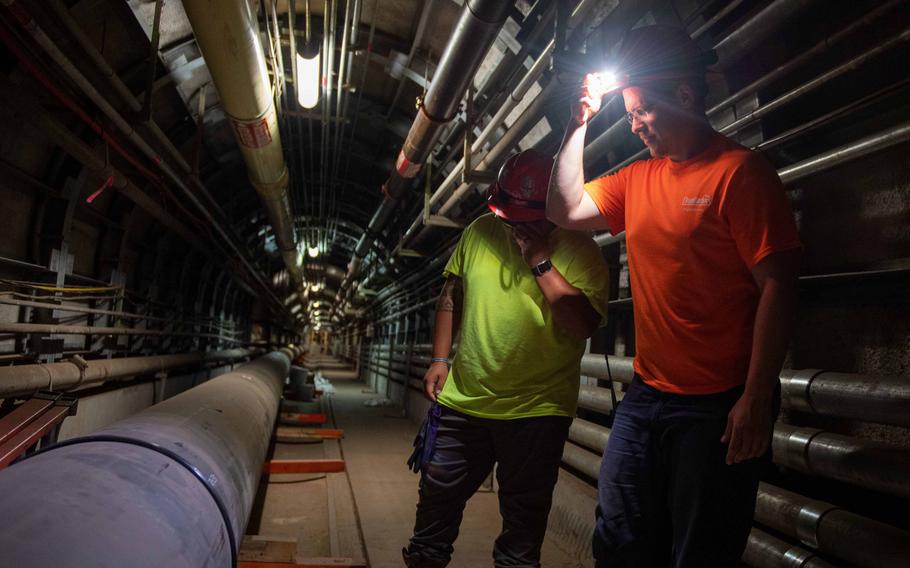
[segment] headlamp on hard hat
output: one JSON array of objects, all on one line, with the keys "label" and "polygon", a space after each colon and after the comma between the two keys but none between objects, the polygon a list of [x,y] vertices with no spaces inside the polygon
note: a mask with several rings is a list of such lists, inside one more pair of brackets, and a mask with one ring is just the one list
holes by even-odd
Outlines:
[{"label": "headlamp on hard hat", "polygon": [[600,98],[616,92],[624,88],[628,83],[628,75],[621,74],[612,69],[603,69],[603,70],[587,74],[584,80],[584,84],[590,97],[595,98]]}]

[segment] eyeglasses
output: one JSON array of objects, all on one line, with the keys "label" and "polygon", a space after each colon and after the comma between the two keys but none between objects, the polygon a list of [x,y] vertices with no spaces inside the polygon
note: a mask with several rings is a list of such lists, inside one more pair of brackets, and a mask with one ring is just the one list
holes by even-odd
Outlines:
[{"label": "eyeglasses", "polygon": [[639,119],[639,121],[644,121],[653,111],[654,106],[641,106],[625,114],[625,118],[628,123],[632,125],[635,118]]}]

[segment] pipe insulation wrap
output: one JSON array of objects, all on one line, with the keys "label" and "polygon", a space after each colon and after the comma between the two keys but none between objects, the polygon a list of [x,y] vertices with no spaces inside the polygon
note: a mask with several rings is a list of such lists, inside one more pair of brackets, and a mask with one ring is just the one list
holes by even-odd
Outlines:
[{"label": "pipe insulation wrap", "polygon": [[232,567],[249,516],[278,409],[283,383],[297,350],[284,349],[269,354],[86,437],[73,438],[0,471],[0,510],[16,520],[15,527],[0,534],[0,566],[139,566]]},{"label": "pipe insulation wrap", "polygon": [[229,117],[251,181],[262,199],[278,245],[288,270],[299,281],[302,277],[296,259],[296,240],[288,190],[288,171],[285,163],[277,115],[259,32],[258,21],[250,3],[245,0],[216,1],[212,0],[184,0],[183,5],[225,110]]}]

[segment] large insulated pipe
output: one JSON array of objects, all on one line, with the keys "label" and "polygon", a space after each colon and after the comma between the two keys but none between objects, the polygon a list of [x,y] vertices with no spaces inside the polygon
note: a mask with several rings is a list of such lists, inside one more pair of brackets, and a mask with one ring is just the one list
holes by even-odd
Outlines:
[{"label": "large insulated pipe", "polygon": [[798,539],[807,546],[846,561],[859,568],[904,568],[910,558],[910,532],[861,516],[828,503],[812,499],[765,483],[761,483],[756,504],[755,515],[756,521],[792,538]]},{"label": "large insulated pipe", "polygon": [[66,566],[149,566],[229,568],[236,565],[238,546],[244,533],[271,436],[285,377],[298,350],[283,349],[265,356],[90,435],[66,441],[0,471],[0,510],[14,521],[0,535],[3,565],[21,567]]},{"label": "large insulated pipe", "polygon": [[112,380],[118,380],[210,364],[236,361],[251,355],[251,351],[243,349],[233,349],[224,351],[187,353],[168,355],[90,360],[71,360],[55,363],[8,366],[0,367],[0,399],[29,395],[41,390],[58,390],[65,391],[97,385]]},{"label": "large insulated pipe", "polygon": [[297,242],[289,196],[289,177],[284,158],[277,115],[259,34],[257,18],[247,0],[230,0],[215,2],[211,0],[184,0],[183,5],[230,122],[247,167],[249,177],[260,196],[273,230],[278,248],[289,271],[299,282],[300,274],[298,259]]}]

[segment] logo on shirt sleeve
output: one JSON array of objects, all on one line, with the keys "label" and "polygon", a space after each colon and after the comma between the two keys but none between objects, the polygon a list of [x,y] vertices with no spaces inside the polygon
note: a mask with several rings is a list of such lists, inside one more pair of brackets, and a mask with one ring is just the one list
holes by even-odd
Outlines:
[{"label": "logo on shirt sleeve", "polygon": [[683,196],[682,201],[683,211],[701,211],[706,209],[712,204],[712,196],[705,194],[702,195],[690,197],[686,196]]}]

